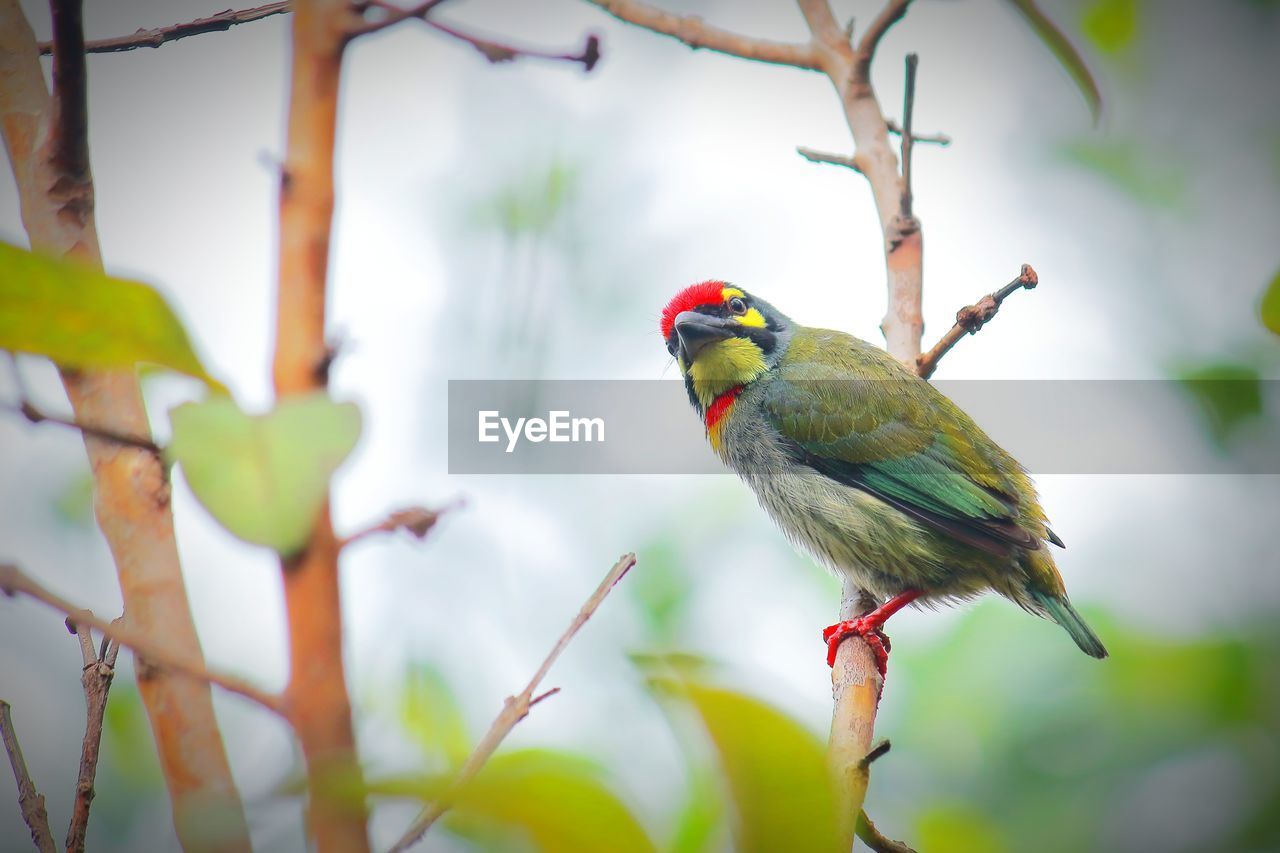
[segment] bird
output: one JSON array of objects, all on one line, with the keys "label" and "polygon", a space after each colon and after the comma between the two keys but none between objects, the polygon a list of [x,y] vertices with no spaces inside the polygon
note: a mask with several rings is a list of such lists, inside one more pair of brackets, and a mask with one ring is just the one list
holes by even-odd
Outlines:
[{"label": "bird", "polygon": [[859,618],[836,623],[822,631],[830,666],[843,639],[856,634],[866,639],[882,677],[889,659],[884,621],[904,607],[956,603],[993,590],[1028,611],[1060,625],[1085,654],[1101,659],[1108,655],[1101,641],[1072,605],[1048,545],[1066,547],[1049,526],[1033,484],[1024,468],[951,400],[879,347],[843,332],[799,325],[767,302],[725,281],[707,280],[681,289],[661,311],[660,330],[715,454],[753,490],[763,508],[791,541],[874,599],[878,606]]}]

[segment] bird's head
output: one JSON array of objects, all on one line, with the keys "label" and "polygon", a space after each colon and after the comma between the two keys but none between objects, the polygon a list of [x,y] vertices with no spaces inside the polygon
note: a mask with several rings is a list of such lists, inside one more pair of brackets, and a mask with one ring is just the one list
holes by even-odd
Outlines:
[{"label": "bird's head", "polygon": [[778,363],[791,336],[792,322],[766,302],[722,281],[707,281],[684,288],[663,309],[660,328],[670,354],[674,357],[685,380],[691,399],[701,412],[705,412],[716,398],[732,389],[744,387],[759,378]]}]

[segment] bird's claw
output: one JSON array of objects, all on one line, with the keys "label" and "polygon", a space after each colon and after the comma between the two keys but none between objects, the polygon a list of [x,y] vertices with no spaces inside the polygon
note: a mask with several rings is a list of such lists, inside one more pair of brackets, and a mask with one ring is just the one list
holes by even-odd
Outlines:
[{"label": "bird's claw", "polygon": [[877,668],[882,678],[886,676],[888,659],[891,646],[888,636],[882,631],[880,623],[864,616],[857,619],[840,622],[823,629],[822,636],[828,647],[827,662],[829,666],[834,667],[838,649],[843,640],[854,635],[861,637],[871,649]]}]

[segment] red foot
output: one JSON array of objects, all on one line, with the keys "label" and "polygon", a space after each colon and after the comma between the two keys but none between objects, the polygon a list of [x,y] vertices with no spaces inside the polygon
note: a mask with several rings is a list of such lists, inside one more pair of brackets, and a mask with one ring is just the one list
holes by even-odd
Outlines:
[{"label": "red foot", "polygon": [[908,590],[892,598],[871,612],[857,619],[837,623],[823,630],[822,636],[828,647],[827,661],[829,666],[834,666],[838,649],[841,642],[849,636],[857,635],[863,638],[870,648],[875,658],[877,668],[883,678],[886,674],[890,645],[888,637],[881,630],[885,620],[923,594],[918,590]]}]

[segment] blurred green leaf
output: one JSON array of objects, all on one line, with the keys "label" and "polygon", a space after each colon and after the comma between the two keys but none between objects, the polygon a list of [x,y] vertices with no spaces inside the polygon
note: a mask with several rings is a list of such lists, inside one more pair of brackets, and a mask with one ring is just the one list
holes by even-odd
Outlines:
[{"label": "blurred green leaf", "polygon": [[629,595],[639,606],[649,630],[658,643],[669,644],[677,640],[684,615],[691,601],[692,581],[680,562],[680,550],[671,541],[657,541],[641,549],[645,562],[645,571],[636,575],[635,582],[628,584]]},{"label": "blurred green leaf", "polygon": [[[592,762],[560,752],[529,749],[500,754],[491,758],[477,776],[459,792],[446,821],[450,829],[465,834],[490,834],[495,827],[517,830],[539,850],[555,853],[594,853],[605,849],[613,853],[649,853],[656,849],[647,834],[627,807],[601,782],[599,768]],[[439,775],[408,779],[371,780],[366,789],[373,794],[429,800],[437,798],[449,783],[449,776]]]},{"label": "blurred green leaf", "polygon": [[670,843],[665,848],[668,853],[704,853],[725,848],[718,837],[723,820],[723,803],[714,774],[707,769],[692,769],[688,793],[676,819],[675,826]]},{"label": "blurred green leaf", "polygon": [[715,749],[734,804],[735,849],[746,851],[833,851],[840,848],[835,791],[822,744],[800,724],[758,700],[727,689],[705,685],[674,674],[654,675],[649,681],[657,692],[688,702],[700,718]]},{"label": "blurred green leaf", "polygon": [[0,243],[0,349],[44,355],[61,366],[72,368],[125,368],[149,361],[202,380],[218,391],[226,389],[209,375],[194,352],[182,324],[159,292],[144,284],[111,277],[87,265],[53,258]]},{"label": "blurred green leaf", "polygon": [[1136,143],[1123,141],[1097,142],[1090,140],[1077,140],[1058,147],[1058,154],[1069,162],[1093,172],[1139,202],[1169,208],[1179,207],[1184,203],[1186,191],[1186,178],[1184,173],[1168,163],[1162,163]]},{"label": "blurred green leaf", "polygon": [[919,849],[931,853],[972,853],[977,850],[986,853],[1000,853],[1010,848],[1002,838],[998,827],[978,811],[957,806],[953,807],[935,806],[922,813],[917,820],[917,833]]},{"label": "blurred green leaf", "polygon": [[1086,101],[1092,120],[1096,124],[1100,116],[1102,100],[1098,85],[1082,57],[1059,27],[1049,19],[1033,0],[1008,0],[1022,16],[1032,30],[1052,53],[1073,80]]},{"label": "blurred green leaf", "polygon": [[1239,426],[1261,415],[1263,410],[1261,379],[1258,369],[1249,365],[1226,362],[1219,362],[1179,370],[1176,377],[1189,397],[1195,402],[1202,413],[1211,437],[1221,446],[1225,444]]},{"label": "blurred green leaf", "polygon": [[1082,28],[1087,38],[1101,50],[1110,53],[1117,53],[1129,48],[1138,34],[1139,0],[1095,0],[1085,8],[1082,23]]},{"label": "blurred green leaf", "polygon": [[428,759],[437,759],[449,768],[457,767],[465,760],[471,749],[471,744],[463,715],[453,692],[438,670],[424,664],[411,666],[404,678],[404,689],[400,703],[400,717],[406,733],[422,748]]},{"label": "blurred green leaf", "polygon": [[54,499],[53,507],[58,519],[74,526],[81,527],[90,525],[93,520],[93,503],[94,481],[91,473],[86,471],[75,474],[66,481]]},{"label": "blurred green leaf", "polygon": [[1260,315],[1263,325],[1275,334],[1280,335],[1280,271],[1278,271],[1269,284],[1264,294],[1260,307]]},{"label": "blurred green leaf", "polygon": [[329,478],[355,446],[361,430],[360,410],[352,403],[335,403],[322,393],[282,399],[273,410],[261,416],[249,416],[228,398],[181,405],[171,410],[173,434],[166,456],[181,465],[187,481],[198,500],[229,532],[248,542],[269,547],[284,555],[295,553],[307,541],[317,515],[327,498]]}]

